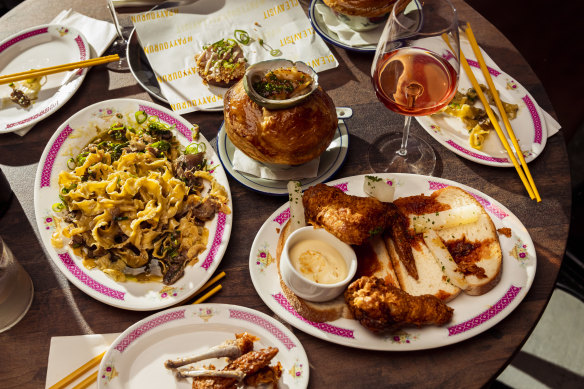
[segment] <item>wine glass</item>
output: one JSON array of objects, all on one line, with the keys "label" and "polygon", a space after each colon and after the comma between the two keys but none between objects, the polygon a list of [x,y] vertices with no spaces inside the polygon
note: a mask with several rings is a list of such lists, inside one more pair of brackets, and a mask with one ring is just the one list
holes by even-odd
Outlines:
[{"label": "wine glass", "polygon": [[111,62],[106,65],[107,68],[114,71],[122,71],[129,70],[129,63],[128,65],[126,50],[128,45],[128,41],[125,37],[123,33],[123,29],[120,23],[113,4],[112,0],[107,0],[107,5],[112,17],[117,34],[117,37],[112,44],[108,50],[108,54],[118,54],[120,59],[115,62]]},{"label": "wine glass", "polygon": [[374,172],[393,172],[429,175],[433,173],[436,162],[436,154],[430,145],[420,138],[409,134],[412,116],[421,116],[436,113],[449,103],[456,93],[460,68],[458,22],[455,9],[449,0],[398,0],[395,4],[376,49],[371,71],[373,83],[377,97],[387,108],[406,116],[402,133],[394,132],[385,134],[375,140],[369,149],[369,165]]}]

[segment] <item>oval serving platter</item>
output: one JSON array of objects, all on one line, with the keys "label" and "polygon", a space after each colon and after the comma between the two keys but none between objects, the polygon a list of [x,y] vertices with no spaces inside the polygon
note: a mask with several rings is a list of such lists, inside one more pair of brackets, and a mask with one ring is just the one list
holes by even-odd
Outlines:
[{"label": "oval serving platter", "polygon": [[[457,186],[465,190],[481,203],[493,221],[496,229],[507,227],[512,231],[511,237],[499,236],[503,255],[503,266],[501,280],[494,289],[481,296],[470,296],[463,293],[447,304],[455,310],[451,323],[441,327],[430,326],[405,328],[395,333],[376,335],[364,328],[355,320],[342,318],[331,322],[317,323],[305,319],[295,311],[282,292],[277,271],[276,252],[279,233],[290,217],[289,203],[285,203],[270,216],[257,233],[250,251],[249,265],[252,281],[259,295],[272,311],[294,327],[326,341],[356,348],[387,351],[408,351],[435,348],[463,341],[481,333],[497,324],[513,311],[525,297],[533,282],[536,269],[536,255],[533,243],[528,232],[519,219],[500,203],[479,191],[453,181],[434,177],[405,174],[394,174],[381,173],[375,174],[395,186],[395,198],[421,194],[429,195],[434,191],[449,185]],[[364,174],[332,181],[326,184],[335,186],[352,195],[366,196],[362,189]]]},{"label": "oval serving platter", "polygon": [[[54,213],[51,206],[59,201],[58,174],[67,168],[67,160],[77,154],[96,134],[95,125],[106,128],[117,115],[133,114],[137,111],[144,111],[150,116],[157,116],[161,122],[175,126],[174,134],[181,145],[186,146],[192,142],[192,125],[181,117],[169,110],[154,103],[133,99],[113,99],[94,104],[78,112],[60,126],[49,141],[41,157],[35,180],[34,197],[36,219],[43,244],[51,259],[59,269],[73,284],[92,297],[107,304],[128,310],[152,310],[165,308],[188,299],[210,278],[222,259],[230,237],[233,215],[219,212],[206,226],[209,231],[209,236],[206,250],[199,254],[197,264],[185,268],[185,275],[172,285],[166,285],[161,282],[117,282],[98,269],[87,269],[82,265],[81,260],[68,245],[60,250],[51,244],[51,237],[55,229]],[[196,142],[205,142],[207,156],[210,166],[216,166],[212,173],[219,183],[224,186],[230,197],[228,207],[233,210],[228,180],[216,154],[211,146],[201,134]]]}]

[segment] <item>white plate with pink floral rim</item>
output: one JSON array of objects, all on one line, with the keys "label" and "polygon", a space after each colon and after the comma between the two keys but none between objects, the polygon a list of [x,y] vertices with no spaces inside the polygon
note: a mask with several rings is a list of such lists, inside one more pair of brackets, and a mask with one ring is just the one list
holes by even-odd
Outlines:
[{"label": "white plate with pink floral rim", "polygon": [[[382,178],[396,187],[395,198],[413,195],[430,194],[435,190],[451,185],[457,186],[467,191],[481,203],[492,219],[497,229],[507,227],[512,231],[511,237],[499,235],[503,256],[503,267],[501,279],[495,288],[481,296],[468,296],[463,293],[447,304],[455,310],[452,321],[447,325],[441,327],[429,326],[421,328],[405,328],[396,333],[380,335],[375,335],[363,327],[355,320],[342,318],[331,322],[317,323],[309,321],[299,315],[292,307],[281,290],[275,258],[277,242],[280,231],[290,217],[289,204],[285,203],[268,218],[257,234],[251,248],[249,265],[251,277],[256,291],[273,312],[293,326],[307,333],[327,341],[356,348],[392,351],[407,351],[434,348],[459,342],[481,333],[498,323],[514,310],[526,295],[534,279],[536,268],[536,253],[528,232],[519,220],[506,208],[497,201],[482,193],[467,186],[448,180],[434,177],[404,174],[381,174],[374,174]],[[366,196],[362,190],[364,175],[339,179],[326,184],[335,186],[352,195]]]},{"label": "white plate with pink floral rim", "polygon": [[[159,312],[140,321],[130,327],[119,336],[110,347],[102,360],[98,373],[97,383],[99,389],[110,388],[191,388],[193,382],[189,379],[177,380],[172,372],[164,367],[164,362],[169,359],[187,356],[204,351],[229,339],[234,339],[236,333],[247,332],[259,338],[254,344],[254,350],[269,347],[275,347],[279,350],[270,364],[280,362],[282,366],[282,376],[279,383],[279,388],[306,388],[309,380],[309,364],[305,350],[296,336],[281,323],[261,312],[240,306],[221,304],[201,304],[173,308]],[[226,362],[217,359],[213,359],[200,362],[196,366],[213,364],[220,369]]]},{"label": "white plate with pink floral rim", "polygon": [[[84,37],[75,29],[67,26],[57,25],[43,25],[27,29],[9,37],[0,43],[0,75],[12,74],[33,69],[37,69],[90,59],[90,48]],[[8,85],[1,85],[0,100],[0,133],[6,133],[14,131],[30,126],[47,117],[56,111],[70,99],[80,86],[87,73],[87,69],[81,69],[71,76],[69,71],[46,76],[46,81],[41,88],[37,98],[30,107],[24,108],[12,102],[8,98],[12,90]]]},{"label": "white plate with pink floral rim", "polygon": [[[516,118],[510,121],[513,130],[527,163],[531,162],[541,154],[547,142],[547,130],[542,110],[525,88],[510,76],[499,70],[489,67],[489,72],[502,100],[519,106]],[[442,145],[462,157],[480,164],[498,167],[512,167],[513,165],[495,131],[491,130],[481,150],[474,149],[470,146],[468,132],[460,119],[443,114],[416,117],[421,126]],[[479,84],[487,85],[477,61],[467,60]],[[464,92],[473,86],[465,73],[461,71],[458,90]],[[493,111],[500,117],[496,107],[492,106]],[[514,149],[509,137],[507,137],[510,147]],[[499,120],[500,125],[505,133],[503,122]],[[476,106],[481,106],[480,101]]]},{"label": "white plate with pink floral rim", "polygon": [[[119,120],[127,114],[133,116],[136,111],[144,111],[150,116],[157,116],[161,122],[175,126],[174,135],[184,147],[192,142],[192,125],[181,117],[169,110],[154,103],[133,99],[113,99],[94,104],[78,112],[60,126],[49,141],[41,157],[35,180],[34,197],[36,219],[43,244],[51,259],[70,282],[89,295],[106,304],[129,310],[153,310],[166,308],[188,299],[210,278],[222,259],[230,237],[233,215],[219,212],[214,219],[206,223],[209,233],[207,249],[198,256],[199,260],[196,264],[185,269],[185,275],[172,285],[165,285],[160,282],[117,282],[98,269],[86,269],[79,258],[68,245],[61,249],[55,248],[51,243],[51,237],[55,229],[53,205],[59,201],[58,174],[67,168],[67,160],[76,155],[92,139],[97,135],[96,126],[102,129],[108,128],[112,121]],[[216,166],[212,173],[219,183],[225,187],[230,196],[229,207],[233,210],[227,177],[217,156],[208,141],[201,134],[196,142],[205,142],[207,157],[210,166]]]}]

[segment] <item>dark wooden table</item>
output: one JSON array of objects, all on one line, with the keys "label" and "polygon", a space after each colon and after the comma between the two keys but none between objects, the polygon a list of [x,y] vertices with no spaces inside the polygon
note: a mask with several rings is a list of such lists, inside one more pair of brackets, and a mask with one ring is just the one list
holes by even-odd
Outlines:
[{"label": "dark wooden table", "polygon": [[[541,315],[551,295],[564,253],[568,233],[571,202],[570,176],[565,144],[561,133],[549,138],[544,153],[529,165],[543,199],[541,203],[530,201],[514,169],[483,166],[458,157],[437,143],[415,122],[411,130],[431,143],[438,155],[438,169],[435,174],[474,187],[506,205],[526,226],[535,244],[538,260],[535,280],[525,300],[503,321],[486,332],[460,343],[432,350],[409,352],[375,352],[344,347],[321,340],[294,329],[306,350],[310,363],[310,388],[352,387],[480,387],[486,385],[502,371],[530,334]],[[50,341],[52,336],[120,332],[151,313],[127,311],[111,307],[95,300],[70,284],[51,262],[40,242],[34,216],[33,183],[37,165],[46,143],[61,123],[82,108],[105,99],[129,97],[153,101],[138,85],[129,72],[117,73],[98,67],[91,70],[76,95],[57,112],[37,125],[24,138],[11,134],[0,135],[0,164],[16,195],[8,211],[0,221],[0,234],[32,277],[35,287],[34,303],[25,319],[8,332],[0,334],[0,388],[44,388]],[[402,117],[386,110],[377,100],[371,86],[369,73],[372,55],[349,52],[335,47],[330,47],[341,64],[338,68],[321,73],[320,81],[338,106],[351,106],[356,114],[348,122],[350,134],[350,150],[344,165],[335,178],[370,172],[365,157],[366,147],[377,135],[391,128],[401,129]],[[284,202],[287,198],[264,196],[251,191],[230,179],[234,213],[234,223],[228,248],[218,270],[225,270],[229,276],[223,281],[224,288],[211,302],[242,305],[273,315],[257,294],[250,280],[248,265],[249,251],[256,232],[270,214]],[[553,110],[541,84],[526,62],[508,40],[487,21],[461,0],[455,0],[461,21],[470,21],[481,44],[506,73],[513,75],[535,98],[544,109],[553,114]],[[89,16],[106,20],[110,17],[104,1],[63,0],[59,1],[27,0],[0,19],[0,39],[29,27],[49,22],[63,9],[71,8]],[[199,124],[205,137],[213,143],[222,119],[222,113],[193,113],[184,116],[190,121]]]}]

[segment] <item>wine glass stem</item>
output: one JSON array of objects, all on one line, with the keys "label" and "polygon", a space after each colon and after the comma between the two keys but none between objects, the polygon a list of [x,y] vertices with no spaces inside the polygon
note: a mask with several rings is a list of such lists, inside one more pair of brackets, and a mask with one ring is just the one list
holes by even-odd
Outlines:
[{"label": "wine glass stem", "polygon": [[111,0],[108,0],[107,3],[108,8],[110,11],[118,36],[122,41],[127,42],[124,36],[123,35],[116,12],[115,13],[115,8]]},{"label": "wine glass stem", "polygon": [[405,116],[405,120],[403,130],[402,140],[400,149],[396,153],[401,156],[406,156],[407,152],[407,144],[409,133],[411,120],[411,116]]}]

